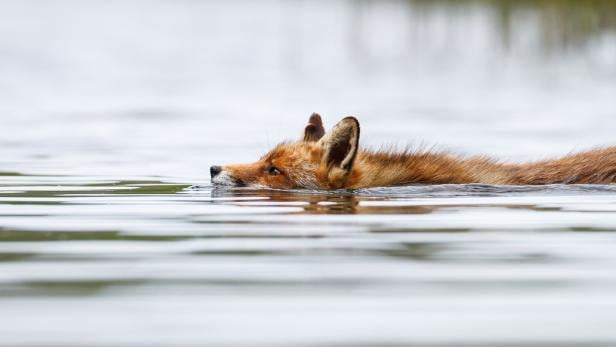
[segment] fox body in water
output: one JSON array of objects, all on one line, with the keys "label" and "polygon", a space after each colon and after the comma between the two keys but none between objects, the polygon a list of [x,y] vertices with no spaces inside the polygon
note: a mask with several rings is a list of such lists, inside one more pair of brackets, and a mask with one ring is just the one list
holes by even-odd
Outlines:
[{"label": "fox body in water", "polygon": [[616,182],[616,147],[601,148],[570,155],[557,159],[517,164],[500,162],[486,157],[465,157],[430,151],[406,151],[400,152],[363,150],[359,148],[360,127],[357,119],[351,116],[343,119],[326,135],[320,116],[315,113],[310,118],[301,141],[281,143],[255,163],[218,166],[212,166],[210,170],[213,184],[244,186],[256,186],[283,189],[324,189],[361,188],[415,184],[461,184],[474,183],[506,185],[581,184],[608,184]]}]

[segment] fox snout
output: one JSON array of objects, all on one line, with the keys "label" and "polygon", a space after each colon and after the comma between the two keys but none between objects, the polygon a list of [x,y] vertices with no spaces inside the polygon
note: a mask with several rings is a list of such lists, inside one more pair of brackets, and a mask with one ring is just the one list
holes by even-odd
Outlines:
[{"label": "fox snout", "polygon": [[222,172],[222,167],[220,166],[215,165],[210,167],[210,174],[212,179],[216,176]]},{"label": "fox snout", "polygon": [[229,186],[237,185],[241,185],[240,181],[233,177],[228,171],[223,169],[223,167],[216,165],[210,167],[211,182],[214,184],[223,185],[231,185]]}]

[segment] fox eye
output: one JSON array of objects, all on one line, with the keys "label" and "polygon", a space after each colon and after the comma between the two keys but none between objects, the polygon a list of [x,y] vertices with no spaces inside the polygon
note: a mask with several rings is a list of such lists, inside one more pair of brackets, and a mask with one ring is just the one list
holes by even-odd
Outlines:
[{"label": "fox eye", "polygon": [[270,166],[267,170],[267,172],[268,174],[273,176],[280,175],[281,173],[276,167]]}]

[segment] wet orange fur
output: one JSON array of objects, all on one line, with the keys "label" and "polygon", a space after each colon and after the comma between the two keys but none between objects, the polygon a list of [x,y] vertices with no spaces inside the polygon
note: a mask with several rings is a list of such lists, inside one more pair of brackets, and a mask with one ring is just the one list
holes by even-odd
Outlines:
[{"label": "wet orange fur", "polygon": [[[242,184],[284,189],[300,188],[319,189],[360,188],[414,184],[461,184],[474,183],[512,185],[573,184],[605,184],[616,183],[616,147],[601,148],[570,155],[556,159],[517,164],[502,163],[486,157],[462,157],[450,154],[430,151],[405,151],[401,152],[356,150],[351,167],[342,168],[324,160],[329,143],[338,139],[335,128],[334,133],[321,139],[305,140],[280,144],[254,164],[227,165],[223,167],[237,182]],[[280,174],[272,175],[267,172],[270,167],[278,168]],[[347,131],[352,124],[348,123],[342,130]],[[357,123],[356,136],[359,137],[359,123]],[[312,139],[309,133],[304,138]]]}]

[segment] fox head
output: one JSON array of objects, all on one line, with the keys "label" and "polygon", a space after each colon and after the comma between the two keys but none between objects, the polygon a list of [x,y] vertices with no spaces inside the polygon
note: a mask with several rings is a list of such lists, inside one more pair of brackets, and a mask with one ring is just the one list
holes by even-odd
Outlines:
[{"label": "fox head", "polygon": [[212,183],[221,185],[265,187],[280,189],[337,189],[346,187],[349,177],[352,173],[353,165],[358,152],[358,146],[360,131],[359,123],[355,117],[345,117],[326,135],[320,115],[314,112],[309,119],[308,124],[305,128],[302,140],[295,142],[289,142],[281,143],[254,163],[213,166],[210,169]]}]

